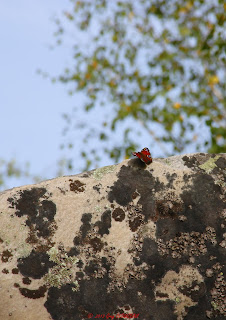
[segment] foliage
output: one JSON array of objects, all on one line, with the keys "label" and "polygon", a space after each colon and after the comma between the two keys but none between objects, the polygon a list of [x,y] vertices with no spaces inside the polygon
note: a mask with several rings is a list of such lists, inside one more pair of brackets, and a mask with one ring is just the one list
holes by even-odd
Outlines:
[{"label": "foliage", "polygon": [[[99,159],[95,149],[96,139],[101,139],[104,152],[116,161],[123,156],[129,156],[137,145],[139,135],[148,137],[149,145],[139,145],[143,147],[152,145],[159,148],[164,156],[189,150],[200,151],[207,151],[216,153],[225,151],[225,120],[226,38],[225,3],[220,0],[203,1],[199,0],[153,0],[125,1],[86,0],[82,1],[71,1],[72,9],[64,13],[65,20],[57,20],[58,29],[56,35],[60,44],[67,34],[72,34],[73,62],[56,80],[70,85],[70,94],[83,93],[85,98],[78,111],[83,107],[86,114],[83,124],[78,117],[65,114],[65,118],[79,128],[80,140],[83,131],[83,142],[95,141],[88,154],[85,146],[81,152],[87,163],[87,167]],[[121,139],[113,137],[119,128],[123,129]],[[96,126],[92,126],[93,120],[89,116],[93,111]]]},{"label": "foliage", "polygon": [[28,164],[25,165],[23,169],[18,163],[17,164],[15,159],[7,160],[0,159],[0,190],[7,188],[7,186],[6,182],[10,180],[11,179],[18,179],[21,177],[25,177],[29,176],[28,168]]},{"label": "foliage", "polygon": [[[14,187],[22,184],[29,183],[37,183],[41,181],[41,177],[40,175],[36,175],[31,173],[30,169],[30,165],[29,162],[24,163],[20,163],[17,159],[13,158],[8,160],[0,158],[0,191],[4,190],[10,187]],[[42,177],[43,180],[45,178],[43,177]],[[60,167],[59,164],[58,167]]]}]

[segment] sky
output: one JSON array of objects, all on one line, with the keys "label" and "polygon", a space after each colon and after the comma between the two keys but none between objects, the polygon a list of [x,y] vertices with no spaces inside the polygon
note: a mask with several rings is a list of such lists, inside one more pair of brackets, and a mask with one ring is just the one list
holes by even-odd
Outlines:
[{"label": "sky", "polygon": [[[59,84],[54,84],[49,80],[42,77],[36,70],[40,69],[53,75],[58,74],[63,70],[69,56],[68,48],[58,47],[56,51],[49,48],[55,43],[53,34],[56,29],[54,22],[54,17],[59,16],[69,5],[69,1],[53,0],[13,0],[9,1],[3,0],[0,3],[0,37],[1,41],[0,60],[0,117],[1,121],[0,130],[1,142],[0,159],[8,160],[15,159],[17,163],[23,167],[28,160],[30,164],[30,172],[45,178],[53,178],[56,174],[58,160],[67,155],[59,147],[62,136],[63,124],[62,115],[72,104],[72,99],[68,94],[65,87]],[[7,188],[33,183],[29,177],[19,179],[12,179],[7,181]]]},{"label": "sky", "polygon": [[[9,161],[15,159],[17,165],[23,169],[28,161],[31,177],[24,177],[7,179],[4,186],[0,186],[1,190],[34,183],[32,176],[38,176],[42,180],[54,178],[57,174],[59,168],[58,163],[61,159],[67,159],[71,157],[76,160],[76,167],[73,174],[79,173],[84,166],[83,159],[76,154],[83,141],[77,136],[71,137],[78,147],[72,150],[65,149],[61,150],[60,145],[66,141],[62,134],[65,124],[62,115],[66,113],[71,113],[75,104],[81,102],[82,97],[78,95],[71,97],[68,93],[68,89],[60,83],[53,83],[39,74],[38,69],[47,72],[52,76],[61,74],[65,67],[70,65],[72,54],[71,43],[65,43],[61,46],[55,46],[56,40],[54,33],[57,29],[53,19],[63,15],[64,11],[71,8],[71,2],[59,0],[13,0],[9,1],[4,0],[0,2],[0,37],[1,41],[0,60],[0,117],[1,121],[0,130],[1,139],[0,156],[0,169],[2,171],[1,160]],[[102,111],[96,109],[89,113],[89,125],[95,127]],[[126,125],[126,121],[117,128],[115,135],[109,143],[108,147],[119,139]],[[114,164],[109,158],[105,158],[100,161],[100,166]],[[85,115],[80,112],[78,120],[84,123],[86,120]],[[92,139],[91,143],[97,144],[97,140]],[[144,147],[149,144],[142,141]],[[137,141],[142,139],[137,136]],[[64,174],[72,174],[70,171]]]}]

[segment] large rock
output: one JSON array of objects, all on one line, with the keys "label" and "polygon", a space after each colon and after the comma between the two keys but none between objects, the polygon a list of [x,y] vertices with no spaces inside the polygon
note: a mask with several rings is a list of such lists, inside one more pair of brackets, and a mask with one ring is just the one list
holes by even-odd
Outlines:
[{"label": "large rock", "polygon": [[224,182],[226,154],[214,155],[202,153],[171,157],[166,159],[155,159],[148,167],[138,159],[127,160],[117,165],[102,168],[75,176],[61,177],[34,185],[20,187],[5,191],[0,196],[0,248],[1,252],[0,287],[0,319],[31,320],[72,320],[102,318],[130,318],[142,320],[225,319],[226,312],[225,301],[225,254],[226,238],[225,227]]}]

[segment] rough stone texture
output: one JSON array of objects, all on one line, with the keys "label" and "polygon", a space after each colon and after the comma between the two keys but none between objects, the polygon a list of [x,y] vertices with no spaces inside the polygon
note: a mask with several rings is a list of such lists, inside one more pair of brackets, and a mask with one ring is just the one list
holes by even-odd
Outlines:
[{"label": "rough stone texture", "polygon": [[225,293],[225,249],[226,245],[225,198],[225,172],[226,154],[215,155],[199,153],[154,160],[148,167],[138,159],[126,160],[116,166],[110,166],[74,176],[61,177],[38,184],[11,189],[0,194],[0,319],[29,320],[74,320],[93,318],[107,318],[116,319],[135,318],[140,320],[225,319],[226,314]]}]

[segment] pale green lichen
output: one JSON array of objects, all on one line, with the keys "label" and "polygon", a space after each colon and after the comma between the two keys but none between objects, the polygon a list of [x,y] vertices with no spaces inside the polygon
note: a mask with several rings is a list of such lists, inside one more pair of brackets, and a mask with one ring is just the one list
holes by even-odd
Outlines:
[{"label": "pale green lichen", "polygon": [[113,172],[116,168],[116,166],[114,165],[110,165],[112,166],[107,166],[94,170],[94,173],[93,171],[92,175],[96,180],[101,180],[105,174],[107,174]]},{"label": "pale green lichen", "polygon": [[95,208],[95,212],[100,213],[101,211],[101,207],[99,206],[95,206],[94,210]]},{"label": "pale green lichen", "polygon": [[29,256],[32,250],[32,246],[30,244],[26,243],[23,243],[23,242],[19,244],[17,248],[17,258],[25,258]]},{"label": "pale green lichen", "polygon": [[48,251],[47,252],[47,253],[49,256],[50,257],[49,260],[54,262],[59,263],[59,250],[57,248],[53,247]]},{"label": "pale green lichen", "polygon": [[0,218],[1,224],[0,237],[6,246],[9,247],[13,248],[13,252],[14,251],[17,258],[25,258],[30,255],[30,254],[32,250],[32,246],[28,243],[27,244],[26,239],[28,235],[28,229],[25,223],[24,219],[19,218],[7,211],[3,211],[5,212],[0,212]]},{"label": "pale green lichen", "polygon": [[226,187],[226,183],[222,180],[216,180],[215,183],[216,184],[222,187],[223,188],[225,188]]},{"label": "pale green lichen", "polygon": [[68,257],[67,253],[54,247],[53,247],[48,251],[47,252],[49,256],[49,260],[54,262],[57,264],[52,268],[50,269],[47,275],[45,275],[43,279],[44,279],[45,283],[48,287],[55,287],[60,288],[62,285],[67,284],[73,284],[72,290],[77,291],[79,287],[78,281],[74,279],[76,264],[79,260],[77,257],[73,256]]},{"label": "pale green lichen", "polygon": [[163,159],[166,164],[169,165],[171,164],[171,161],[170,160],[166,158],[167,159]]},{"label": "pale green lichen", "polygon": [[[8,246],[10,245],[10,240],[8,239],[3,239],[4,243]],[[4,238],[3,237],[0,233],[0,238]]]},{"label": "pale green lichen", "polygon": [[219,308],[217,304],[213,301],[211,301],[211,304],[214,310],[217,310]]},{"label": "pale green lichen", "polygon": [[175,301],[177,304],[181,302],[181,301],[180,297],[176,297],[175,300]]},{"label": "pale green lichen", "polygon": [[75,287],[72,287],[72,291],[78,291],[79,285],[77,280],[76,279],[73,283]]},{"label": "pale green lichen", "polygon": [[215,167],[217,167],[216,163],[215,163],[220,157],[220,155],[218,155],[213,158],[209,158],[206,162],[199,166],[199,167],[205,171],[209,174]]}]

